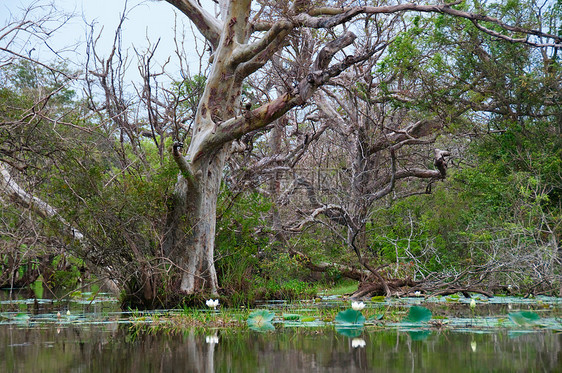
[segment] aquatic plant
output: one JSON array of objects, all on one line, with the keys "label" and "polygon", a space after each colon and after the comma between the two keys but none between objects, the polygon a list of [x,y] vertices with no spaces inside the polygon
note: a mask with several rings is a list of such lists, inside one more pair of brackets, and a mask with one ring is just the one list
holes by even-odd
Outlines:
[{"label": "aquatic plant", "polygon": [[352,304],[352,309],[356,311],[360,311],[365,308],[365,304],[363,302],[359,302],[353,301]]},{"label": "aquatic plant", "polygon": [[269,311],[264,309],[260,309],[262,310],[257,310],[253,312],[248,316],[247,323],[250,329],[257,331],[269,331],[275,329],[271,322],[275,316],[275,313]]},{"label": "aquatic plant", "polygon": [[210,299],[206,301],[206,305],[211,308],[216,309],[216,306],[217,308],[219,304],[219,300],[218,299],[214,300],[212,299]]},{"label": "aquatic plant", "polygon": [[419,306],[412,306],[409,310],[408,314],[403,320],[404,322],[415,323],[427,322],[431,319],[432,315],[431,311],[425,307]]},{"label": "aquatic plant", "polygon": [[513,312],[508,314],[509,319],[516,324],[520,326],[527,326],[535,324],[539,319],[540,321],[540,317],[537,313],[530,311],[520,311],[518,312]]}]

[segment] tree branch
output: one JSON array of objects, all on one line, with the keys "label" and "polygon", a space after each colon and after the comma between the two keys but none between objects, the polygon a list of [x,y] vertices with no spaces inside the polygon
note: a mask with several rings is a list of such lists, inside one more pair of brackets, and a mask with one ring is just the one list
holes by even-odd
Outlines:
[{"label": "tree branch", "polygon": [[14,201],[25,208],[28,208],[44,218],[56,218],[69,232],[72,238],[79,241],[83,241],[84,237],[83,234],[69,224],[63,217],[59,215],[58,211],[53,207],[39,198],[28,193],[22,188],[21,188],[9,173],[5,167],[0,162],[0,192],[7,196]]},{"label": "tree branch", "polygon": [[[470,20],[482,31],[492,36],[516,42],[520,42],[535,46],[546,46],[562,48],[562,37],[536,30],[530,30],[522,27],[510,25],[496,18],[486,15],[473,13],[451,8],[456,3],[447,4],[423,5],[412,3],[376,7],[368,6],[348,8],[321,8],[321,11],[312,14],[325,15],[331,15],[324,17],[316,17],[310,14],[301,13],[296,17],[296,21],[299,25],[314,28],[331,28],[349,21],[356,16],[362,14],[386,14],[410,11],[415,11],[429,13],[440,13]],[[550,40],[554,40],[554,43],[537,43],[531,42],[527,39],[518,39],[505,36],[478,24],[479,21],[492,23],[507,31],[545,38]]]},{"label": "tree branch", "polygon": [[223,26],[221,22],[215,18],[197,3],[191,0],[165,0],[169,3],[174,6],[187,16],[195,25],[201,33],[210,43],[215,50],[218,47]]}]

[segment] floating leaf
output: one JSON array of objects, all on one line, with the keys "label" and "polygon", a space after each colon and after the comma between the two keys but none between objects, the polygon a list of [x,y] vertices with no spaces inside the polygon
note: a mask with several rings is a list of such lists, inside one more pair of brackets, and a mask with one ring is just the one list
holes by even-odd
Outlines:
[{"label": "floating leaf", "polygon": [[357,311],[352,309],[348,309],[340,312],[336,315],[335,320],[336,323],[345,324],[352,324],[363,325],[366,320],[365,318],[360,311]]},{"label": "floating leaf", "polygon": [[312,322],[316,320],[317,319],[313,316],[305,316],[307,317],[303,317],[299,320],[302,322]]},{"label": "floating leaf", "polygon": [[282,316],[284,320],[292,321],[296,321],[300,320],[301,316],[302,315],[296,314],[283,314]]},{"label": "floating leaf", "polygon": [[270,322],[263,322],[262,324],[258,325],[250,325],[249,323],[249,328],[252,330],[260,332],[263,332],[274,331],[275,329],[274,325]]},{"label": "floating leaf", "polygon": [[375,314],[377,315],[371,316],[368,320],[369,322],[373,322],[375,321],[382,320],[384,316],[384,314]]},{"label": "floating leaf", "polygon": [[537,313],[529,311],[520,311],[518,312],[513,312],[508,314],[509,319],[513,322],[517,324],[522,326],[531,325],[537,322],[540,318],[540,317]]},{"label": "floating leaf", "polygon": [[19,313],[15,315],[13,319],[17,322],[20,323],[27,322],[30,320],[30,316],[26,313]]},{"label": "floating leaf", "polygon": [[432,316],[432,314],[430,310],[424,307],[420,306],[414,306],[410,308],[408,315],[404,318],[403,322],[415,323],[426,322],[430,320]]},{"label": "floating leaf", "polygon": [[370,299],[374,302],[383,302],[387,299],[386,298],[385,296],[375,296]]},{"label": "floating leaf", "polygon": [[361,335],[364,329],[363,326],[359,326],[341,325],[340,326],[336,326],[336,332],[344,336],[351,338],[355,338]]},{"label": "floating leaf", "polygon": [[264,309],[260,310],[256,310],[250,314],[247,320],[248,325],[252,330],[261,331],[270,331],[275,329],[271,322],[275,316],[275,313],[269,311]]}]

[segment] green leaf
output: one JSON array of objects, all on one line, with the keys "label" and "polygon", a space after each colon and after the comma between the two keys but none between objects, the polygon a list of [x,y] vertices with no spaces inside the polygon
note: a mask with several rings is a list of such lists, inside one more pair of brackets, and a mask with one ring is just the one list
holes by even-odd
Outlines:
[{"label": "green leaf", "polygon": [[297,321],[301,319],[301,315],[297,314],[283,314],[282,316],[284,320],[295,321]]},{"label": "green leaf", "polygon": [[408,315],[404,318],[403,322],[415,323],[426,322],[430,320],[432,316],[432,314],[430,310],[424,307],[420,306],[414,306],[410,308]]},{"label": "green leaf", "polygon": [[312,322],[316,320],[317,319],[313,316],[306,316],[308,317],[303,317],[299,320],[302,322]]},{"label": "green leaf", "polygon": [[43,284],[42,280],[37,280],[30,285],[31,290],[33,291],[36,298],[38,299],[42,299],[43,297],[44,290],[43,288]]},{"label": "green leaf", "polygon": [[369,321],[375,321],[382,320],[384,316],[384,314],[377,314],[369,318]]},{"label": "green leaf", "polygon": [[18,322],[27,322],[30,320],[30,316],[26,313],[19,313],[14,316],[14,320]]},{"label": "green leaf", "polygon": [[260,324],[249,324],[249,328],[252,330],[259,332],[263,332],[274,331],[275,329],[274,325],[270,322],[264,322]]},{"label": "green leaf", "polygon": [[539,319],[540,321],[540,317],[537,313],[529,311],[520,311],[518,312],[513,312],[508,314],[509,319],[513,322],[519,325],[523,326],[535,324]]},{"label": "green leaf", "polygon": [[363,325],[366,320],[364,316],[363,316],[361,312],[352,309],[348,309],[340,312],[336,315],[335,320],[336,323],[345,324],[352,324]]},{"label": "green leaf", "polygon": [[370,299],[374,302],[383,302],[387,299],[386,298],[385,296],[375,296]]},{"label": "green leaf", "polygon": [[247,321],[248,326],[253,330],[260,331],[269,331],[275,329],[271,322],[275,316],[275,313],[271,312],[268,310],[263,309],[261,310],[257,310],[251,313],[248,318]]}]

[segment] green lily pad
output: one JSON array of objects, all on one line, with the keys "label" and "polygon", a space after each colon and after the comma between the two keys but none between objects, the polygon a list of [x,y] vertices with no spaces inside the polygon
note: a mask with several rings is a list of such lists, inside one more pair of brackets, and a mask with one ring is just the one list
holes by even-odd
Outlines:
[{"label": "green lily pad", "polygon": [[370,299],[374,302],[383,302],[387,299],[386,298],[385,296],[375,296]]},{"label": "green lily pad", "polygon": [[363,316],[361,312],[352,309],[348,309],[340,312],[336,315],[335,320],[336,323],[345,324],[353,324],[362,325],[364,324],[366,320],[364,316]]},{"label": "green lily pad", "polygon": [[30,320],[30,316],[26,313],[18,313],[13,317],[13,321],[14,320],[19,323],[27,322]]},{"label": "green lily pad", "polygon": [[284,320],[293,321],[297,321],[301,319],[301,315],[297,314],[283,314],[282,316]]},{"label": "green lily pad", "polygon": [[303,317],[299,320],[302,322],[312,322],[316,320],[317,319],[313,316],[305,316],[307,317]]},{"label": "green lily pad", "polygon": [[258,331],[269,331],[275,329],[271,322],[275,316],[275,313],[269,311],[264,309],[260,310],[257,310],[251,313],[247,319],[247,323],[250,329]]},{"label": "green lily pad", "polygon": [[426,322],[430,320],[432,316],[432,314],[430,310],[424,307],[420,306],[412,306],[409,311],[407,316],[403,319],[404,322],[415,323],[417,323]]},{"label": "green lily pad", "polygon": [[270,322],[264,322],[258,325],[254,324],[252,325],[248,324],[250,329],[259,332],[263,332],[274,331],[275,329],[274,325]]},{"label": "green lily pad", "polygon": [[368,319],[370,321],[375,321],[382,320],[384,316],[384,314],[377,314],[373,316]]},{"label": "green lily pad", "polygon": [[529,311],[521,311],[517,312],[513,312],[508,314],[509,319],[513,322],[517,324],[517,325],[524,326],[535,324],[539,319],[540,321],[540,317],[537,313]]}]

